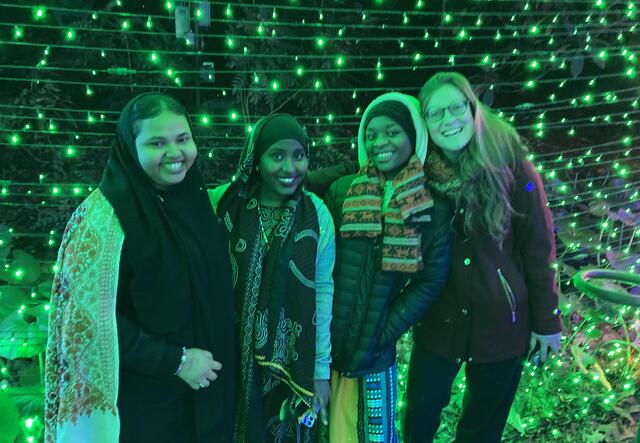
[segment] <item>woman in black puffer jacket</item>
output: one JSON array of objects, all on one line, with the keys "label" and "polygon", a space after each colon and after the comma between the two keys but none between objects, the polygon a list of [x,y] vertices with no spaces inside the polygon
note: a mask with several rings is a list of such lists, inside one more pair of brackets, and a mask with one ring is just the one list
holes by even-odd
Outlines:
[{"label": "woman in black puffer jacket", "polygon": [[450,210],[444,200],[433,198],[427,188],[423,168],[428,138],[416,98],[399,93],[387,93],[375,99],[363,114],[358,140],[360,170],[357,174],[341,178],[332,184],[326,196],[326,201],[336,224],[337,258],[334,272],[335,288],[331,333],[333,368],[331,382],[330,441],[343,443],[363,441],[397,441],[394,423],[396,392],[396,341],[416,322],[423,317],[428,308],[439,295],[448,276],[451,244],[448,214]]}]

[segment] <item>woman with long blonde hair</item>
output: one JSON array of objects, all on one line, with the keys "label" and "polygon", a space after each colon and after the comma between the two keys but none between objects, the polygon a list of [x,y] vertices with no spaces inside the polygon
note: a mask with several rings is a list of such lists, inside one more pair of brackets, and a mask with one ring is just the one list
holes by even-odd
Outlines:
[{"label": "woman with long blonde hair", "polygon": [[442,408],[449,402],[452,384],[462,364],[466,363],[466,388],[456,438],[458,442],[499,442],[520,380],[523,357],[535,347],[543,363],[549,351],[557,352],[560,345],[561,322],[552,264],[555,259],[555,247],[552,222],[540,176],[525,157],[527,150],[516,129],[480,101],[466,78],[456,72],[440,72],[431,77],[422,88],[419,98],[432,144],[424,167],[431,191],[448,199],[454,208],[451,226],[454,232],[451,272],[443,293],[414,331],[414,343],[409,374],[404,435],[406,442],[431,441],[437,432]]}]

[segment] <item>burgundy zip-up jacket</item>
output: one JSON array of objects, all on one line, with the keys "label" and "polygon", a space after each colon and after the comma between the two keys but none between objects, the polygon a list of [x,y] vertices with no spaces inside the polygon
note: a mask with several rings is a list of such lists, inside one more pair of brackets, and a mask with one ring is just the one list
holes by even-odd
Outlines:
[{"label": "burgundy zip-up jacket", "polygon": [[501,248],[484,229],[465,235],[462,226],[462,209],[452,210],[451,228],[454,232],[451,272],[443,293],[433,305],[423,319],[414,329],[415,346],[439,355],[455,363],[489,363],[524,356],[528,349],[531,331],[545,335],[559,333],[562,327],[553,264],[555,257],[555,243],[552,220],[541,178],[530,162],[522,160],[513,168],[514,184],[511,191],[511,204],[516,213],[512,218],[511,227]]}]

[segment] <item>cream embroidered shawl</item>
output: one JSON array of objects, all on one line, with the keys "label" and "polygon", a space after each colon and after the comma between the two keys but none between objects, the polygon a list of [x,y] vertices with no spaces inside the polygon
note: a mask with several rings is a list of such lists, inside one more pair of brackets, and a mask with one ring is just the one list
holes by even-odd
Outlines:
[{"label": "cream embroidered shawl", "polygon": [[59,251],[51,295],[48,342],[46,351],[45,382],[45,443],[72,443],[118,443],[120,424],[117,405],[119,359],[115,310],[120,256],[124,234],[112,207],[100,191],[95,189],[76,210],[67,224]]}]

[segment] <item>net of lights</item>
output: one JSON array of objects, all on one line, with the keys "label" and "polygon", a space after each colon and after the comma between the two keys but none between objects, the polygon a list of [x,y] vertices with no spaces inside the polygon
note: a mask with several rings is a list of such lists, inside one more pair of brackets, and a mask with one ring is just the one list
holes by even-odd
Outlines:
[{"label": "net of lights", "polygon": [[[4,87],[0,104],[0,262],[0,402],[13,422],[19,441],[39,441],[42,436],[42,410],[23,406],[42,395],[40,372],[46,329],[47,304],[56,253],[64,225],[73,208],[95,188],[110,146],[118,111],[132,93],[163,89],[190,105],[207,180],[213,185],[230,178],[243,140],[259,117],[277,109],[297,114],[312,136],[314,166],[327,165],[355,157],[355,136],[362,112],[372,98],[391,89],[416,95],[425,79],[437,70],[456,69],[470,76],[483,101],[495,108],[529,140],[532,161],[543,176],[555,222],[558,241],[557,275],[566,327],[563,353],[541,369],[527,365],[505,435],[506,441],[620,441],[633,433],[631,413],[637,411],[638,355],[635,344],[640,312],[631,308],[595,305],[575,291],[570,280],[578,266],[589,265],[639,271],[640,117],[637,70],[640,47],[636,1],[577,0],[570,2],[495,0],[473,0],[450,10],[445,2],[373,0],[356,9],[348,2],[332,8],[318,2],[158,1],[144,11],[127,1],[111,2],[109,8],[97,10],[25,5],[21,2],[0,2],[0,81]],[[452,402],[444,416],[440,438],[450,440],[466,383],[462,375],[456,380]],[[400,390],[404,391],[411,338],[408,334],[400,343]],[[186,9],[189,18],[186,32],[176,37],[175,16]],[[214,62],[215,69],[204,68],[203,61]],[[400,395],[399,414],[404,406]]]}]

